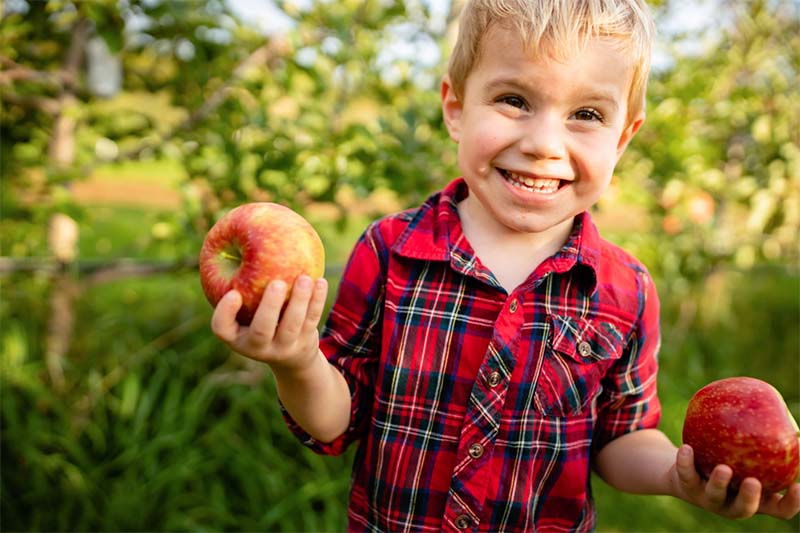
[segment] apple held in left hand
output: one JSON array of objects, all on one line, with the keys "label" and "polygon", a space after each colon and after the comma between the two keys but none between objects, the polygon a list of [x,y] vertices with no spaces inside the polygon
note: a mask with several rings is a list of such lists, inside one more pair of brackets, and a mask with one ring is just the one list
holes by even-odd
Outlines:
[{"label": "apple held in left hand", "polygon": [[214,307],[226,293],[234,289],[242,295],[242,306],[236,317],[238,322],[243,325],[250,324],[266,287],[270,281],[277,279],[283,280],[291,287],[296,277],[304,273],[315,279],[324,276],[324,248],[320,238],[310,223],[297,213],[284,206],[268,202],[255,202],[238,206],[220,218],[207,234],[202,247],[199,260],[200,277],[205,296]]},{"label": "apple held in left hand", "polygon": [[697,470],[707,477],[718,463],[727,465],[734,471],[730,487],[737,488],[746,477],[758,478],[765,492],[776,492],[791,486],[797,479],[800,467],[800,444],[797,425],[780,393],[769,383],[751,377],[733,377],[715,381],[700,389],[689,402],[683,428],[683,442],[692,446]]}]

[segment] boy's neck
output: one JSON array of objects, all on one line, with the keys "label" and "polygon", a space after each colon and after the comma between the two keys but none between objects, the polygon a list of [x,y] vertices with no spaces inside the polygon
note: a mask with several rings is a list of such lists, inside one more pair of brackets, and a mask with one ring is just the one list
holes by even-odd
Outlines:
[{"label": "boy's neck", "polygon": [[491,271],[501,285],[509,294],[520,284],[525,281],[536,268],[546,259],[560,250],[568,239],[573,227],[574,217],[564,221],[544,232],[534,233],[516,232],[502,225],[479,205],[471,205],[469,195],[457,205],[463,233],[483,265]]}]

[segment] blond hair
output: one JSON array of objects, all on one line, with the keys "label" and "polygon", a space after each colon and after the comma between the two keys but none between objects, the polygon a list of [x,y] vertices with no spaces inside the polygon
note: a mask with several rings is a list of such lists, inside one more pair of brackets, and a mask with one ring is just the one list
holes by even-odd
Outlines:
[{"label": "blond hair", "polygon": [[481,40],[493,24],[518,31],[528,49],[535,54],[543,54],[563,60],[593,37],[613,38],[629,54],[632,80],[628,98],[627,122],[633,121],[644,109],[646,87],[650,69],[651,44],[655,34],[655,28],[651,14],[644,0],[468,0],[461,14],[458,37],[449,63],[448,74],[454,91],[459,100],[463,99],[466,79],[479,59]]}]

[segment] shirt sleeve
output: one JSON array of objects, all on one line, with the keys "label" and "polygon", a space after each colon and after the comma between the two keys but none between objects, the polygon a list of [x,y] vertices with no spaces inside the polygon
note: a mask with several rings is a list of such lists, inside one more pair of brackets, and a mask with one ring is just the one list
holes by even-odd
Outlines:
[{"label": "shirt sleeve", "polygon": [[598,402],[598,417],[593,445],[594,451],[598,451],[611,441],[627,433],[641,429],[656,428],[660,420],[661,408],[657,393],[658,352],[660,347],[660,334],[659,319],[660,307],[658,295],[654,284],[647,271],[641,270],[638,275],[640,310],[638,321],[621,357],[603,378],[603,390]]},{"label": "shirt sleeve", "polygon": [[354,441],[359,439],[367,429],[374,392],[380,349],[381,329],[385,282],[386,264],[388,253],[378,228],[378,223],[373,223],[357,242],[344,269],[335,300],[320,336],[320,347],[330,363],[340,371],[348,384],[351,395],[351,413],[348,428],[343,434],[330,443],[318,442],[302,429],[281,405],[281,410],[289,428],[300,441],[317,453],[329,455],[340,455]]}]

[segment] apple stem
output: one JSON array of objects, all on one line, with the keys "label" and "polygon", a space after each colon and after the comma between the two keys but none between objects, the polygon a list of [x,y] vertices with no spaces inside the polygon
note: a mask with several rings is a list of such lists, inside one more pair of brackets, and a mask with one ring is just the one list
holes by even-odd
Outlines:
[{"label": "apple stem", "polygon": [[231,254],[230,253],[226,251],[222,251],[220,254],[223,258],[239,262],[241,261],[241,257]]}]

